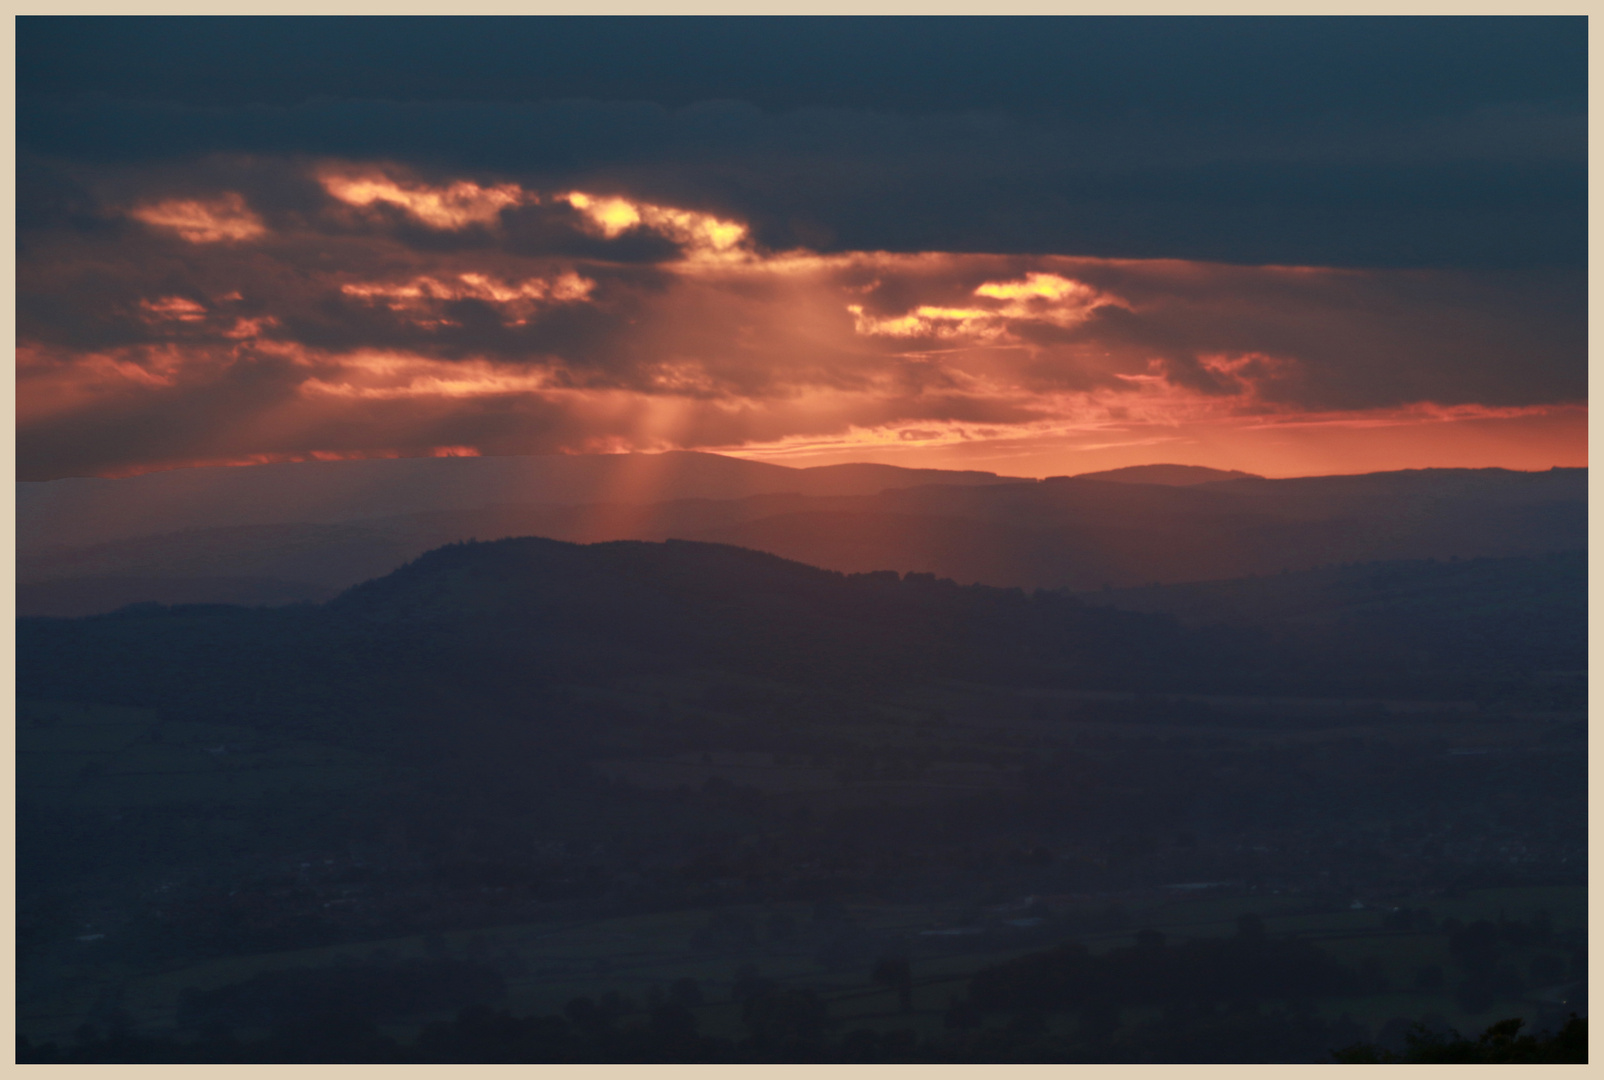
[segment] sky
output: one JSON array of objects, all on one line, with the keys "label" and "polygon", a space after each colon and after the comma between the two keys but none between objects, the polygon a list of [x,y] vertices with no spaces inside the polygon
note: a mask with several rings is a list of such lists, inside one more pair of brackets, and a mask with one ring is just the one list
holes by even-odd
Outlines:
[{"label": "sky", "polygon": [[18,477],[115,476],[190,465],[407,456],[705,450],[797,466],[861,461],[1044,476],[1163,461],[1286,475],[1443,466],[1543,468],[1586,464],[1586,23],[1578,18],[143,19],[18,18]]}]

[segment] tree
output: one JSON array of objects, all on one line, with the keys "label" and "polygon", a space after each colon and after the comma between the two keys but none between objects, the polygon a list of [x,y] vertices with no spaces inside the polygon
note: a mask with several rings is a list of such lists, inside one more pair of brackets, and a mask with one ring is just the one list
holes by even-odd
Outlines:
[{"label": "tree", "polygon": [[1406,1037],[1407,1048],[1401,1056],[1370,1044],[1356,1044],[1334,1054],[1337,1063],[1354,1064],[1387,1063],[1460,1063],[1469,1064],[1560,1063],[1583,1064],[1587,1062],[1586,1020],[1573,1014],[1558,1032],[1535,1035],[1519,1033],[1524,1023],[1520,1018],[1507,1019],[1488,1026],[1474,1042],[1455,1032],[1445,1034],[1430,1031],[1418,1024]]}]

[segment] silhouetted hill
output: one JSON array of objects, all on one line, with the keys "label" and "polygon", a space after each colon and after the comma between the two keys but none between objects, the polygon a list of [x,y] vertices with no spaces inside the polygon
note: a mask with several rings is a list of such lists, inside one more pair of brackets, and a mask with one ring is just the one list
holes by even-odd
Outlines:
[{"label": "silhouetted hill", "polygon": [[[163,601],[174,595],[232,602],[236,592],[203,593],[200,586],[155,585],[155,579],[259,579],[259,597],[328,596],[450,541],[536,535],[572,541],[692,539],[762,550],[824,568],[853,573],[892,569],[1002,586],[1084,589],[1229,578],[1358,561],[1519,556],[1586,547],[1586,470],[1523,473],[1500,470],[1425,470],[1350,477],[1236,480],[1182,487],[1064,478],[1043,481],[924,485],[851,496],[767,494],[738,499],[685,499],[651,504],[501,505],[352,521],[197,529],[110,543],[19,552],[18,569],[23,614],[75,614],[110,610],[132,599]],[[66,579],[104,578],[104,596],[96,609],[92,581],[68,587]],[[151,579],[146,596],[127,592],[129,579]]]},{"label": "silhouetted hill", "polygon": [[[468,681],[484,689],[527,687],[584,673],[599,679],[656,671],[720,669],[788,680],[880,683],[945,677],[1006,685],[1132,690],[1267,692],[1319,695],[1484,696],[1545,670],[1578,668],[1585,638],[1579,598],[1583,569],[1580,557],[1450,571],[1442,581],[1417,567],[1381,567],[1339,587],[1351,597],[1402,579],[1407,600],[1388,606],[1359,598],[1318,633],[1266,619],[1237,619],[1186,630],[1170,614],[1113,610],[1128,594],[1107,593],[1089,603],[1064,594],[958,584],[932,575],[879,573],[843,575],[752,550],[695,542],[577,544],[525,538],[445,546],[320,606],[273,609],[136,606],[113,615],[74,621],[22,620],[19,624],[20,669],[28,696],[47,698],[115,684],[124,704],[148,696],[230,693],[249,698],[326,686],[429,684],[434,690]],[[1310,590],[1299,576],[1259,590],[1258,610],[1286,608]],[[1487,588],[1463,587],[1456,574],[1487,578]]]},{"label": "silhouetted hill", "polygon": [[114,614],[74,620],[19,620],[19,691],[25,698],[163,707],[199,717],[234,712],[303,718],[295,724],[361,726],[380,739],[406,716],[425,710],[409,728],[442,736],[427,703],[476,699],[492,709],[521,710],[559,682],[611,683],[619,679],[708,671],[841,688],[904,685],[935,677],[988,683],[1124,690],[1168,686],[1238,689],[1253,679],[1240,636],[1181,631],[1170,617],[1090,608],[1069,597],[972,586],[891,572],[852,577],[745,550],[709,544],[617,542],[587,546],[529,538],[447,546],[322,605],[278,608],[137,605]]},{"label": "silhouetted hill", "polygon": [[1233,479],[1262,478],[1254,474],[1236,470],[1221,470],[1201,466],[1166,464],[1149,464],[1101,471],[1076,474],[1076,478],[1116,482],[1157,484],[1175,486],[1188,486]]},{"label": "silhouetted hill", "polygon": [[358,586],[327,605],[329,616],[342,624],[426,634],[462,651],[495,650],[512,641],[523,662],[610,662],[618,655],[663,657],[672,662],[794,677],[900,679],[944,676],[984,680],[1115,685],[1135,677],[1156,678],[1213,650],[1203,639],[1177,632],[1169,617],[1089,609],[1073,598],[977,586],[890,571],[848,576],[746,549],[685,541],[576,544],[528,538],[442,547],[390,575]]},{"label": "silhouetted hill", "polygon": [[[1313,988],[1321,1008],[1475,1012],[1526,993],[1525,970],[1548,986],[1586,977],[1583,916],[1553,928],[1547,909],[1586,882],[1586,827],[1584,621],[1577,617],[1584,557],[1384,566],[1204,587],[1237,603],[1225,626],[1109,607],[1132,594],[1029,593],[886,571],[852,576],[730,546],[684,541],[582,544],[524,538],[447,545],[316,606],[139,605],[91,618],[17,620],[18,995],[25,1030],[84,1047],[131,1022],[206,1039],[333,1002],[412,1030],[484,995],[583,994],[703,980],[711,1023],[761,966],[833,995],[858,1017],[889,959],[909,963],[920,1008],[948,1009],[941,1031],[1093,1001],[1095,1019],[1144,1056],[1159,1031],[1140,1018],[1195,976],[1199,1000],[1238,959],[1319,960],[1300,944],[1263,949],[1268,933],[1223,951],[1181,939],[1217,940],[1232,916],[1253,913],[1285,935],[1331,934],[1332,959],[1356,976]],[[1012,964],[1014,956],[1095,934],[1099,960]],[[1437,966],[1434,998],[1384,998],[1424,954]],[[1277,978],[1218,992],[1286,994],[1307,1010],[1311,986]],[[1465,888],[1482,886],[1500,923],[1463,927]],[[1110,498],[1152,499],[1163,487],[1082,481]],[[1418,950],[1386,970],[1362,958],[1402,942]],[[1063,975],[1087,990],[1074,1000],[1050,992]],[[1503,919],[1514,895],[1524,921]]]}]

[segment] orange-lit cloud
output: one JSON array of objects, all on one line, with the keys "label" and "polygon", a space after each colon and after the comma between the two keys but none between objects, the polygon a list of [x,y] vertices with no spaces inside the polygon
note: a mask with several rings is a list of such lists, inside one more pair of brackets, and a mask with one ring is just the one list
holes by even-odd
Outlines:
[{"label": "orange-lit cloud", "polygon": [[378,203],[398,207],[422,223],[436,229],[457,230],[472,224],[489,224],[496,221],[504,208],[537,201],[538,197],[513,184],[485,186],[469,181],[459,181],[443,186],[398,182],[381,173],[349,175],[336,172],[326,172],[317,177],[330,195],[349,205],[363,207]]},{"label": "orange-lit cloud", "polygon": [[175,199],[137,206],[129,211],[130,216],[158,228],[174,231],[183,239],[192,243],[203,244],[254,239],[266,232],[262,222],[250,209],[238,193],[226,193],[210,200]]},{"label": "orange-lit cloud", "polygon": [[1021,280],[983,283],[973,291],[976,296],[1006,301],[997,313],[1005,318],[1041,320],[1063,326],[1073,325],[1084,320],[1095,307],[1106,305],[1126,306],[1122,301],[1081,282],[1050,273],[1030,272]]},{"label": "orange-lit cloud", "polygon": [[320,373],[306,378],[298,387],[301,394],[356,398],[453,398],[530,393],[548,388],[552,381],[542,369],[519,365],[497,364],[482,360],[460,361],[439,361],[413,355],[361,352],[342,356],[318,358]]},{"label": "orange-lit cloud", "polygon": [[[1347,471],[1342,462],[1473,463],[1491,446],[1511,462],[1576,464],[1585,459],[1585,353],[1568,298],[1546,279],[1431,271],[1368,271],[1040,255],[768,251],[741,221],[650,200],[463,180],[426,184],[387,167],[318,165],[308,182],[325,202],[273,218],[271,245],[223,243],[268,232],[240,195],[148,201],[134,215],[191,243],[179,246],[115,232],[35,238],[19,269],[18,438],[23,476],[108,473],[190,463],[400,454],[709,449],[799,463],[870,459],[1042,475],[1163,459],[1262,472]],[[380,205],[400,213],[351,213]]]},{"label": "orange-lit cloud", "polygon": [[1011,426],[950,424],[916,428],[897,426],[854,428],[829,437],[796,436],[766,444],[750,443],[708,448],[720,453],[800,467],[868,461],[912,467],[986,470],[1021,476],[1063,475],[1160,461],[1240,469],[1274,477],[1436,467],[1543,469],[1559,466],[1586,466],[1587,408],[1579,405],[1500,409],[1424,405],[1350,413],[1247,418],[1226,414],[1161,421],[1131,416],[1089,415],[1080,423],[1056,421]]},{"label": "orange-lit cloud", "polygon": [[951,341],[993,342],[1019,339],[1010,332],[1010,322],[1040,322],[1066,328],[1084,322],[1098,306],[1126,306],[1123,301],[1083,283],[1053,273],[1029,272],[1022,280],[986,282],[973,289],[973,296],[989,301],[1004,301],[977,307],[951,307],[921,305],[902,315],[881,318],[866,314],[861,304],[848,304],[858,334],[906,338],[933,338]]},{"label": "orange-lit cloud", "polygon": [[[467,446],[437,446],[421,449],[409,447],[405,450],[393,448],[379,448],[357,451],[315,449],[306,451],[258,453],[234,457],[200,460],[186,464],[190,467],[232,467],[305,462],[325,462],[391,459],[416,456],[431,457],[474,457],[481,456],[475,448]],[[109,478],[123,478],[160,470],[163,466],[144,466],[136,465],[108,471],[102,474]]]},{"label": "orange-lit cloud", "polygon": [[342,284],[341,291],[345,295],[382,304],[393,311],[414,313],[422,326],[443,326],[451,321],[429,313],[437,312],[442,302],[469,299],[489,303],[502,309],[505,323],[512,326],[526,325],[530,315],[541,305],[582,301],[588,298],[597,283],[571,272],[548,279],[530,278],[515,282],[499,281],[483,273],[461,272],[448,279],[420,276],[405,282],[391,284],[359,282]]},{"label": "orange-lit cloud", "polygon": [[644,228],[655,231],[681,245],[690,260],[718,262],[741,259],[747,252],[751,238],[745,225],[703,213],[633,201],[617,196],[595,196],[575,191],[562,197],[583,215],[603,237],[614,238],[631,229]]},{"label": "orange-lit cloud", "polygon": [[139,305],[147,314],[148,319],[153,322],[169,321],[188,322],[199,322],[206,318],[207,310],[205,306],[182,297],[171,296],[153,300],[142,300]]}]

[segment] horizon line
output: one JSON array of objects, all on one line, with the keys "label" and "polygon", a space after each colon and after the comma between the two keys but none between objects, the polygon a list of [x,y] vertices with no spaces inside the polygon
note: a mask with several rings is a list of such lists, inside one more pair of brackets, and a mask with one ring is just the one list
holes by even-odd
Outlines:
[{"label": "horizon line", "polygon": [[1588,469],[1588,465],[1551,465],[1546,468],[1518,468],[1507,466],[1428,465],[1389,469],[1376,469],[1347,472],[1263,473],[1222,466],[1159,460],[1074,473],[1051,473],[1040,475],[1001,473],[992,470],[898,465],[869,460],[840,462],[814,465],[786,465],[731,453],[696,449],[677,448],[657,451],[645,450],[513,454],[451,453],[382,453],[345,456],[287,455],[275,460],[208,461],[160,466],[112,474],[73,474],[35,478],[17,476],[15,484],[52,483],[67,480],[124,480],[165,473],[205,469],[246,469],[270,466],[299,465],[351,465],[404,460],[497,460],[547,458],[601,458],[694,455],[800,472],[861,466],[871,466],[902,471],[994,476],[1004,480],[1040,481],[1108,475],[1152,468],[1198,469],[1237,474],[1238,478],[1277,480],[1431,471],[1499,471],[1533,473]]}]

